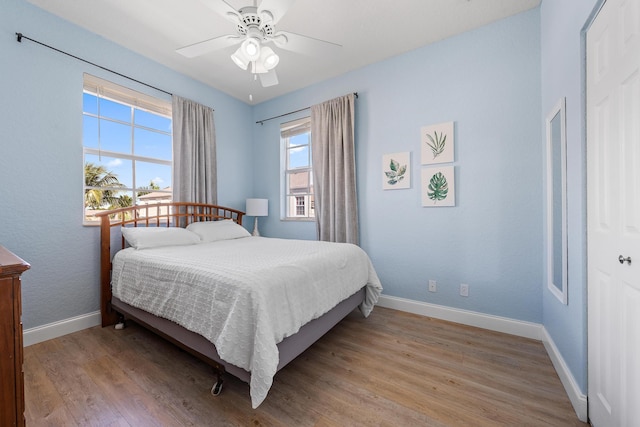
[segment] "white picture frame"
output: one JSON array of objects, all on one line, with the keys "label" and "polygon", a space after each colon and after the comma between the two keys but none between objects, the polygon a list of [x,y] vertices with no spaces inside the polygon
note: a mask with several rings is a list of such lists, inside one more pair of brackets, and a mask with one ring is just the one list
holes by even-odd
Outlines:
[{"label": "white picture frame", "polygon": [[411,171],[410,152],[400,152],[396,153],[386,154],[382,156],[382,186],[383,190],[387,190],[406,189],[411,188]]},{"label": "white picture frame", "polygon": [[421,171],[421,195],[423,207],[447,207],[456,206],[455,189],[455,166],[443,166],[424,168]]},{"label": "white picture frame", "polygon": [[454,147],[455,143],[454,126],[454,122],[448,122],[427,126],[421,127],[421,165],[427,165],[445,163],[450,163],[454,161]]}]

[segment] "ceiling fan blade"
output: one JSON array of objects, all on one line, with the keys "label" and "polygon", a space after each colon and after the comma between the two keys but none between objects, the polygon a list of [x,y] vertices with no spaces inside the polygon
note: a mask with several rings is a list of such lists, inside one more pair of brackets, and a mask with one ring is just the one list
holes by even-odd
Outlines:
[{"label": "ceiling fan blade", "polygon": [[283,31],[279,31],[273,36],[272,40],[279,48],[299,53],[310,55],[322,54],[324,53],[328,54],[336,52],[342,46],[338,44],[301,35],[294,33]]},{"label": "ceiling fan blade", "polygon": [[[257,14],[265,20],[274,25],[281,19],[295,0],[262,0],[257,10]],[[264,18],[264,12],[268,11],[272,18],[270,20]]]},{"label": "ceiling fan blade", "polygon": [[214,38],[200,42],[177,49],[176,52],[186,57],[191,58],[203,55],[212,51],[236,44],[242,41],[242,37],[234,35],[225,35],[223,36]]},{"label": "ceiling fan blade", "polygon": [[258,74],[260,76],[260,80],[263,87],[268,87],[273,86],[278,84],[278,80],[277,75],[275,69],[272,69],[266,73],[262,73]]},{"label": "ceiling fan blade", "polygon": [[238,11],[231,6],[223,0],[201,0],[203,4],[204,4],[218,14],[233,23],[236,24],[240,23],[242,18]]}]

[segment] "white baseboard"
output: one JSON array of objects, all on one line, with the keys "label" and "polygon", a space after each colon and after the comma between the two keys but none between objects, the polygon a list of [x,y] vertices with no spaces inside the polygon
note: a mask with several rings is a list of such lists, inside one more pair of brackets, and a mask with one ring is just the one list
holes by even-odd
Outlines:
[{"label": "white baseboard", "polygon": [[542,340],[546,350],[571,402],[580,421],[584,422],[588,422],[588,401],[587,396],[583,394],[574,378],[565,361],[547,330],[543,327],[543,336]]},{"label": "white baseboard", "polygon": [[385,295],[381,295],[377,305],[382,307],[395,309],[425,316],[495,331],[538,340],[542,340],[542,332],[543,328],[541,324],[523,321],[454,308],[423,302]]},{"label": "white baseboard", "polygon": [[23,330],[23,342],[25,347],[62,336],[71,333],[102,324],[101,323],[101,315],[99,311],[82,315],[40,326]]}]

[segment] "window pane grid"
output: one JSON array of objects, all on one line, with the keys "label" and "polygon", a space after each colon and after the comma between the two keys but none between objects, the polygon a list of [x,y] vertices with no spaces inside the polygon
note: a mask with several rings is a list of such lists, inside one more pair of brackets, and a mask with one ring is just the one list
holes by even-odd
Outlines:
[{"label": "window pane grid", "polygon": [[[97,88],[94,92],[85,89],[83,97],[83,125],[84,167],[85,221],[95,222],[91,211],[131,206],[135,204],[166,202],[171,200],[172,133],[171,128],[170,109],[161,111],[169,113],[169,117],[128,103],[127,100],[114,100],[101,96],[102,88]],[[132,98],[132,104],[139,104]],[[145,105],[151,105],[148,98]]]},{"label": "window pane grid", "polygon": [[103,116],[85,111],[82,116],[90,117],[101,120],[105,122],[111,122],[128,126],[128,127],[132,126],[135,128],[170,136],[172,135],[172,131],[167,131],[160,129],[146,126],[138,124],[133,124],[129,122]]},{"label": "window pane grid", "polygon": [[281,125],[282,167],[282,181],[283,219],[312,219],[315,215],[313,203],[313,188],[311,154],[311,141],[310,118],[305,118]]},{"label": "window pane grid", "polygon": [[167,160],[156,158],[150,157],[138,156],[105,150],[94,149],[85,147],[84,151],[86,154],[90,154],[98,156],[110,157],[123,159],[130,160],[136,160],[164,165],[168,165],[171,166],[172,162],[171,160]]}]

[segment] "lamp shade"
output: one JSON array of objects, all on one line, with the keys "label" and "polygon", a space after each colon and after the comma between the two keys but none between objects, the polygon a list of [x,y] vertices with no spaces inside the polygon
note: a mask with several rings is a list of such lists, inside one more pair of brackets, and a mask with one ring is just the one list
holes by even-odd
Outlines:
[{"label": "lamp shade", "polygon": [[268,47],[264,47],[262,50],[260,59],[261,59],[262,64],[266,70],[270,70],[274,68],[278,65],[279,61],[279,57],[272,49]]},{"label": "lamp shade", "polygon": [[257,60],[260,56],[261,45],[260,44],[260,40],[254,37],[248,37],[241,45],[242,50],[243,52],[249,60],[253,61]]},{"label": "lamp shade", "polygon": [[259,216],[268,216],[268,199],[250,198],[252,199],[246,199],[246,215],[258,217]]},{"label": "lamp shade", "polygon": [[246,56],[243,51],[241,47],[239,47],[231,57],[234,63],[239,67],[244,70],[246,70],[250,61]]}]

